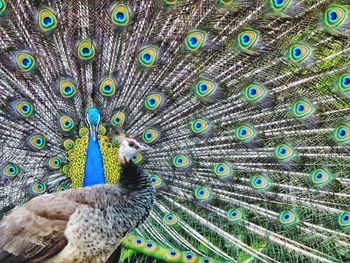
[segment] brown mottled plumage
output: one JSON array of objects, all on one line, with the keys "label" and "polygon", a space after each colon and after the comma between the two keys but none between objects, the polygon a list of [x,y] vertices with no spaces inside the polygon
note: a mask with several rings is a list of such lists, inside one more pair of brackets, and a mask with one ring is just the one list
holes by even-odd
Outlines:
[{"label": "brown mottled plumage", "polygon": [[127,163],[122,169],[120,182],[117,186],[107,185],[100,185],[39,196],[31,200],[27,203],[17,208],[0,222],[0,262],[55,262],[59,263],[80,262],[105,262],[110,254],[118,247],[123,237],[137,227],[148,215],[153,203],[153,191],[146,176],[133,163]]}]

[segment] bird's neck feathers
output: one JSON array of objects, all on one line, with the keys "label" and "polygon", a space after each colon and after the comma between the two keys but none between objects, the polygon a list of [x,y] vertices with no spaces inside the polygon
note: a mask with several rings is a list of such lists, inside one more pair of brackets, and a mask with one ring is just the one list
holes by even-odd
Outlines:
[{"label": "bird's neck feathers", "polygon": [[129,164],[130,160],[128,160],[124,157],[126,156],[122,156],[119,152],[119,156],[118,160],[121,166],[127,166]]},{"label": "bird's neck feathers", "polygon": [[133,153],[129,153],[122,145],[119,150],[119,154],[118,158],[121,165],[125,165],[129,162],[130,162],[131,159],[133,155]]},{"label": "bird's neck feathers", "polygon": [[106,182],[105,177],[103,160],[102,155],[99,144],[97,138],[96,141],[90,133],[88,142],[88,146],[86,150],[86,159],[84,173],[84,178],[83,185],[84,187],[91,186],[99,184],[105,184]]},{"label": "bird's neck feathers", "polygon": [[127,192],[146,191],[152,188],[151,184],[146,174],[144,174],[142,170],[137,167],[134,163],[130,161],[126,161],[124,157],[121,169],[120,177],[119,182],[119,186],[122,190]]}]

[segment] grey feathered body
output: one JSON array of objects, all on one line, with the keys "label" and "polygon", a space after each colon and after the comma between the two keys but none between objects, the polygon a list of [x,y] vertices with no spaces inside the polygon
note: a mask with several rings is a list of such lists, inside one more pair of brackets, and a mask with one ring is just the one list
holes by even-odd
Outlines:
[{"label": "grey feathered body", "polygon": [[15,210],[1,221],[0,228],[0,262],[85,262],[105,262],[109,256],[119,245],[123,237],[134,229],[147,218],[153,203],[153,190],[146,176],[132,164],[130,168],[123,169],[120,182],[117,186],[109,185],[100,185],[79,189],[75,189],[37,197]]}]

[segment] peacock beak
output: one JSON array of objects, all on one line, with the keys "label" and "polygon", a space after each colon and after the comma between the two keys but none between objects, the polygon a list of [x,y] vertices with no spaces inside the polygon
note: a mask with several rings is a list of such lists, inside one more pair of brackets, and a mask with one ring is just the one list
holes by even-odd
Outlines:
[{"label": "peacock beak", "polygon": [[139,151],[149,151],[153,150],[153,148],[147,145],[141,144],[143,145],[140,145]]}]

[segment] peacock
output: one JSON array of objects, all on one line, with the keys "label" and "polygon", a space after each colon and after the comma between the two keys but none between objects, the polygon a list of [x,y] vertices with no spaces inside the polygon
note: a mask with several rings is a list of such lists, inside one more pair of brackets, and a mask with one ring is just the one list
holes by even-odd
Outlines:
[{"label": "peacock", "polygon": [[210,263],[217,262],[350,262],[350,2],[345,0],[90,0],[0,0],[0,219],[0,262],[119,262],[168,262]]}]

